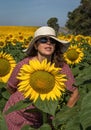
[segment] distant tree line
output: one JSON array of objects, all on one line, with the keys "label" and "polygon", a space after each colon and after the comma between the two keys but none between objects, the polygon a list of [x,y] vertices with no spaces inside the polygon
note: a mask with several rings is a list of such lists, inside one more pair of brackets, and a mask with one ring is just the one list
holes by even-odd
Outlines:
[{"label": "distant tree line", "polygon": [[[77,8],[72,11],[74,12],[68,12],[68,19],[65,25],[65,28],[66,26],[69,30],[69,32],[75,35],[80,34],[84,35],[88,36],[87,35],[91,36],[91,0],[81,0],[80,4]],[[58,19],[55,17],[50,18],[47,22],[47,25],[53,27],[55,30],[57,35],[59,31],[59,29],[60,27],[58,23]]]},{"label": "distant tree line", "polygon": [[69,12],[68,15],[68,20],[66,24],[66,27],[71,30],[73,34],[80,34],[87,35],[91,35],[91,0],[81,0],[80,4],[81,5],[77,7],[79,8],[76,8],[73,12]]}]

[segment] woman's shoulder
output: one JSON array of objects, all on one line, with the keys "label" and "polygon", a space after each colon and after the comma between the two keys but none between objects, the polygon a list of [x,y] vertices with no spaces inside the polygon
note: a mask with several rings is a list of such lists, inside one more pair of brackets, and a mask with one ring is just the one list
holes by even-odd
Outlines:
[{"label": "woman's shoulder", "polygon": [[62,69],[66,69],[70,68],[68,64],[66,63],[64,63]]},{"label": "woman's shoulder", "polygon": [[28,64],[30,59],[32,58],[29,57],[27,57],[23,59],[17,63],[16,67],[18,68],[19,66],[19,69],[22,65],[27,64]]},{"label": "woman's shoulder", "polygon": [[71,74],[72,72],[70,66],[66,63],[65,62],[62,68],[62,71],[60,72]]},{"label": "woman's shoulder", "polygon": [[28,63],[30,58],[28,57],[25,58],[18,62],[18,64],[24,63]]},{"label": "woman's shoulder", "polygon": [[33,59],[31,57],[27,57],[18,62],[18,64],[28,64],[29,62],[29,60]]}]

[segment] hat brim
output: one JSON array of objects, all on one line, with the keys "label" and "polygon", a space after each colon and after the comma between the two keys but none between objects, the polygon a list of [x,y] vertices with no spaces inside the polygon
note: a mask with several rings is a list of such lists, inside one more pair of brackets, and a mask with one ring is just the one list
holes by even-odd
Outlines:
[{"label": "hat brim", "polygon": [[[47,36],[55,40],[57,42],[55,43],[62,44],[63,45],[61,51],[63,53],[67,50],[70,45],[70,42],[63,40],[61,40],[51,35],[49,35]],[[48,35],[41,35],[37,37],[32,39],[30,43],[28,48],[24,50],[26,51],[23,52],[27,52],[30,47],[31,47],[31,51],[33,47],[35,42],[40,38]]]},{"label": "hat brim", "polygon": [[53,36],[49,36],[52,38],[58,42],[58,43],[63,45],[61,51],[63,53],[67,50],[70,45],[70,42],[63,40],[61,40]]}]

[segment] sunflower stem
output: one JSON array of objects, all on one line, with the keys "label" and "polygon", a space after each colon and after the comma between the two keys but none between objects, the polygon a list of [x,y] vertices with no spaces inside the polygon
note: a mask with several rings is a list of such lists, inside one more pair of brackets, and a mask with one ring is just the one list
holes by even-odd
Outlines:
[{"label": "sunflower stem", "polygon": [[47,123],[47,113],[43,112],[42,115],[43,113],[43,124],[46,123]]},{"label": "sunflower stem", "polygon": [[73,65],[70,65],[71,69],[73,68]]}]

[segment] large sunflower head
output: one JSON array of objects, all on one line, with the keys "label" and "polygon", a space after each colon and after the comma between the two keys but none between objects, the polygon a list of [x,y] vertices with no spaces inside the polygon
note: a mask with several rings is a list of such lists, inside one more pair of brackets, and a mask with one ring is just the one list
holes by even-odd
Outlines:
[{"label": "large sunflower head", "polygon": [[27,64],[23,65],[23,67],[21,68],[19,73],[17,77],[20,81],[20,83],[18,85],[18,90],[23,94],[25,98],[29,98],[35,102],[40,96],[41,100],[46,100],[44,99],[50,100],[48,99],[56,100],[62,96],[62,94],[65,90],[65,86],[66,76],[58,72],[62,69],[58,68],[56,68],[53,63],[52,65],[51,62],[47,62],[47,60],[46,59],[41,62],[41,63],[37,60],[30,60],[28,66]]},{"label": "large sunflower head", "polygon": [[72,46],[72,44],[66,52],[65,54],[64,52],[64,57],[68,64],[76,64],[80,62],[82,61],[80,60],[82,60],[84,55],[83,50],[82,48],[78,48],[77,45]]},{"label": "large sunflower head", "polygon": [[16,62],[13,57],[9,54],[8,54],[1,52],[0,55],[0,81],[5,82],[5,84],[8,80],[12,71],[16,64]]}]

